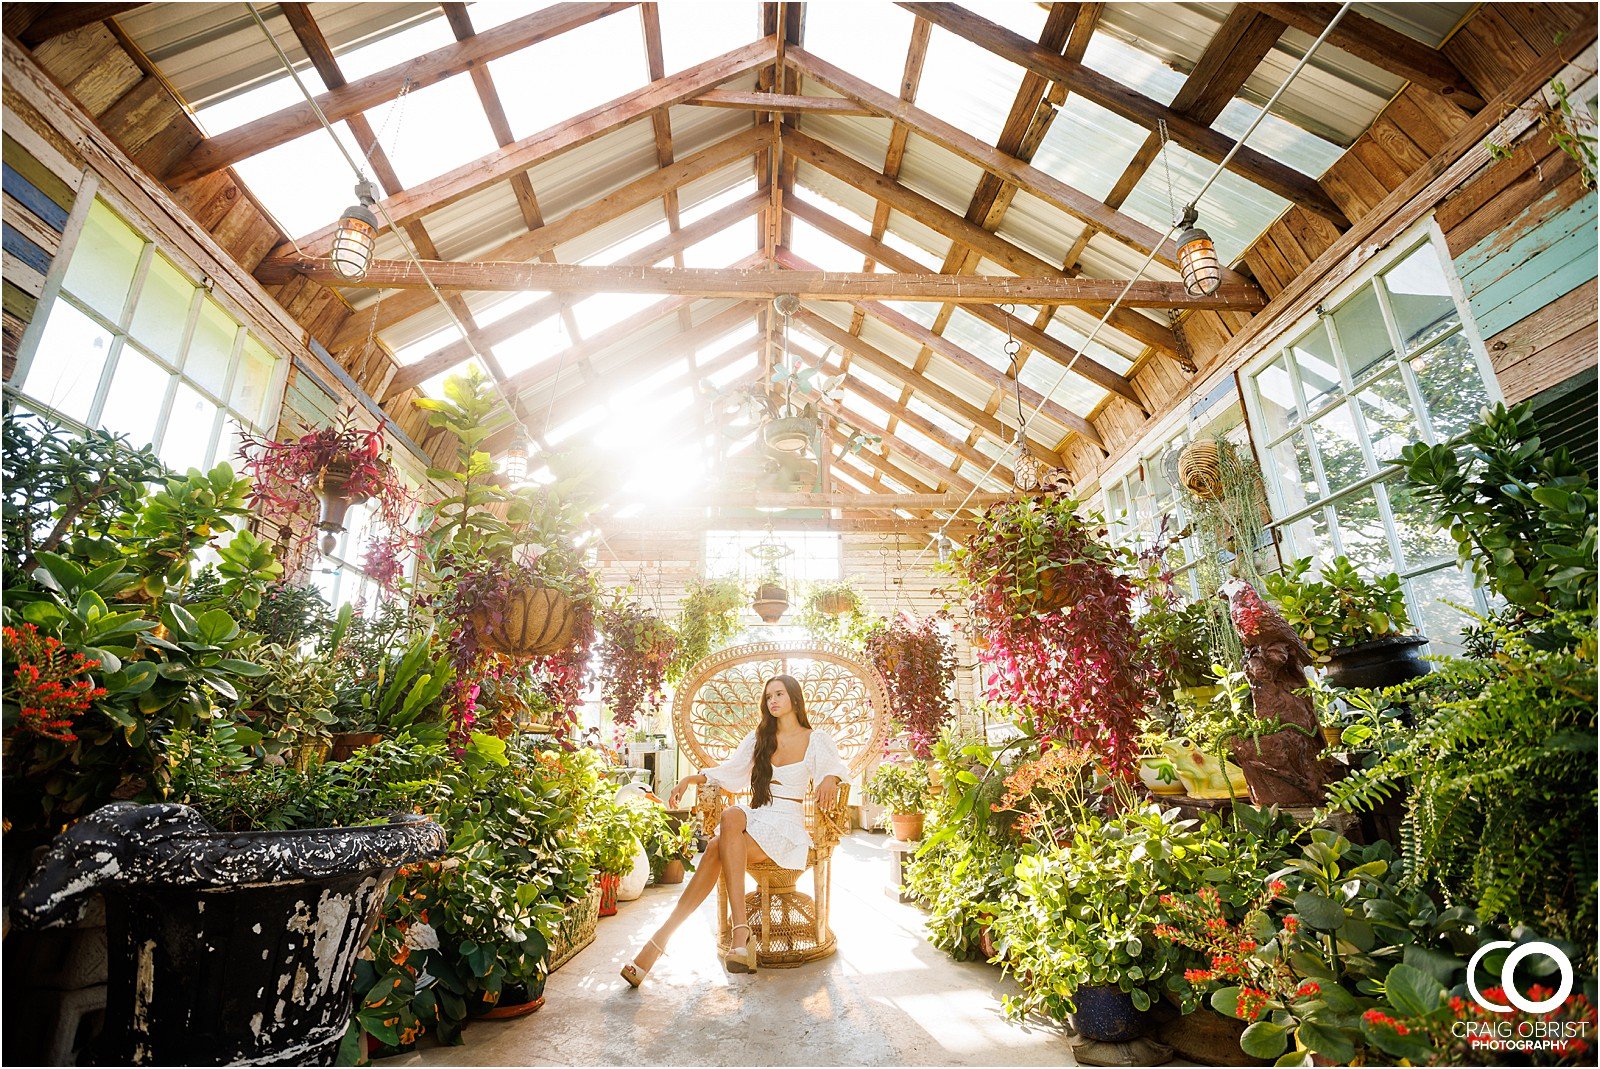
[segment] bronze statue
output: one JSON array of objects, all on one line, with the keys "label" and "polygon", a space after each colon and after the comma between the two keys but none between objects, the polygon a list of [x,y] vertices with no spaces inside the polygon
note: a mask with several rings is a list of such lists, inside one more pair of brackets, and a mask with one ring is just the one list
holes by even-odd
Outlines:
[{"label": "bronze statue", "polygon": [[1324,745],[1310,699],[1303,692],[1307,684],[1305,669],[1314,662],[1303,640],[1274,609],[1267,605],[1250,583],[1235,580],[1222,588],[1229,600],[1231,619],[1244,647],[1244,671],[1251,689],[1255,719],[1264,730],[1260,735],[1235,737],[1231,745],[1233,760],[1243,769],[1254,805],[1315,806],[1325,803],[1327,779],[1320,760]]}]

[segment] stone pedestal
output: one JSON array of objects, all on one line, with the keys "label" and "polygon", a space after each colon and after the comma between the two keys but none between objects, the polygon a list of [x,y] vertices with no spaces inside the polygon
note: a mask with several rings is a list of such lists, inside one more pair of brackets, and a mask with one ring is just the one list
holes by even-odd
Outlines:
[{"label": "stone pedestal", "polygon": [[910,857],[920,847],[920,842],[908,842],[896,839],[891,836],[886,838],[881,847],[887,854],[891,870],[889,883],[885,889],[885,893],[897,898],[901,903],[911,903],[916,901],[915,897],[904,889],[905,866]]}]

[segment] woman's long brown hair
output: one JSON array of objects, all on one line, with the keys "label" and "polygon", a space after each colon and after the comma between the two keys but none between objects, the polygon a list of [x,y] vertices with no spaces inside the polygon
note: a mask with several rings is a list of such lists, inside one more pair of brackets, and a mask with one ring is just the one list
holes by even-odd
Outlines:
[{"label": "woman's long brown hair", "polygon": [[752,789],[751,808],[759,808],[771,802],[770,785],[772,774],[772,759],[777,743],[777,719],[769,714],[767,706],[767,690],[773,680],[782,681],[801,728],[810,729],[803,696],[799,682],[791,675],[781,674],[773,677],[763,684],[753,770],[751,779]]}]

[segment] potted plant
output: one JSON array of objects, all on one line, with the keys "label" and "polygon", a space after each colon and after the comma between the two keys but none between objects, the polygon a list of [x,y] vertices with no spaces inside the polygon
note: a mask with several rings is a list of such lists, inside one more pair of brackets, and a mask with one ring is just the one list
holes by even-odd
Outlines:
[{"label": "potted plant", "polygon": [[[968,543],[953,552],[951,564],[977,627],[989,635],[990,646],[978,654],[988,670],[987,698],[1021,709],[1036,735],[1092,748],[1116,775],[1133,776],[1138,758],[1138,720],[1153,699],[1159,668],[1141,642],[1131,613],[1134,590],[1124,572],[1132,567],[1132,555],[1107,544],[1099,517],[1079,515],[1077,502],[1067,498],[1027,499],[988,510]],[[1058,598],[1045,590],[1061,593],[1061,608],[1050,607]]]},{"label": "potted plant", "polygon": [[767,571],[758,581],[755,595],[750,605],[764,623],[773,624],[779,622],[789,606],[789,595],[776,571]]},{"label": "potted plant", "polygon": [[882,677],[888,693],[890,714],[904,731],[909,749],[918,759],[927,759],[940,731],[953,715],[951,691],[956,666],[954,652],[944,630],[949,618],[942,612],[918,619],[903,611],[890,621],[880,621],[864,634],[867,657]]},{"label": "potted plant", "polygon": [[921,762],[906,762],[890,760],[879,764],[865,787],[865,795],[869,801],[884,808],[895,838],[906,843],[922,839],[924,816],[932,793],[927,766]]},{"label": "potted plant", "polygon": [[1392,572],[1369,581],[1345,556],[1339,556],[1323,568],[1320,581],[1307,578],[1313,563],[1309,557],[1295,561],[1280,573],[1264,577],[1266,590],[1290,626],[1299,633],[1319,665],[1324,666],[1327,682],[1332,686],[1380,688],[1395,685],[1429,672],[1420,650],[1428,641],[1425,636],[1407,633],[1410,621],[1398,575]]},{"label": "potted plant", "polygon": [[321,550],[332,553],[345,526],[349,507],[370,500],[376,502],[377,531],[369,548],[368,573],[386,587],[399,578],[402,570],[398,553],[410,540],[405,526],[414,502],[385,452],[383,428],[367,429],[356,425],[354,409],[346,409],[337,425],[314,429],[299,437],[280,441],[245,432],[241,436],[240,456],[252,485],[251,502],[269,528],[278,532],[281,555],[291,563],[291,573],[302,570],[316,531],[322,532]]},{"label": "potted plant", "polygon": [[687,584],[675,628],[678,640],[665,677],[668,683],[676,683],[699,661],[722,646],[740,631],[739,616],[744,604],[738,581],[730,579],[713,580],[696,579]]},{"label": "potted plant", "polygon": [[599,613],[599,630],[601,637],[599,679],[603,701],[612,711],[614,722],[620,725],[632,724],[639,711],[655,711],[664,697],[665,677],[678,641],[677,633],[640,602],[620,597]]},{"label": "potted plant", "polygon": [[848,579],[835,582],[820,582],[808,587],[798,622],[814,638],[820,641],[834,641],[856,648],[863,647],[866,635],[874,625],[874,621],[864,609],[861,597]]}]

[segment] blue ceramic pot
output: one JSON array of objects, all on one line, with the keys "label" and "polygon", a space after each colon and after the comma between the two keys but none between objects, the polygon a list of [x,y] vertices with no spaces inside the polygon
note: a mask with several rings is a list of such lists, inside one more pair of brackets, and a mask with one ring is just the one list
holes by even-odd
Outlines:
[{"label": "blue ceramic pot", "polygon": [[1129,995],[1116,986],[1098,985],[1080,988],[1073,994],[1077,1009],[1071,1016],[1073,1026],[1079,1035],[1086,1039],[1102,1042],[1128,1042],[1140,1036],[1139,1013]]}]

